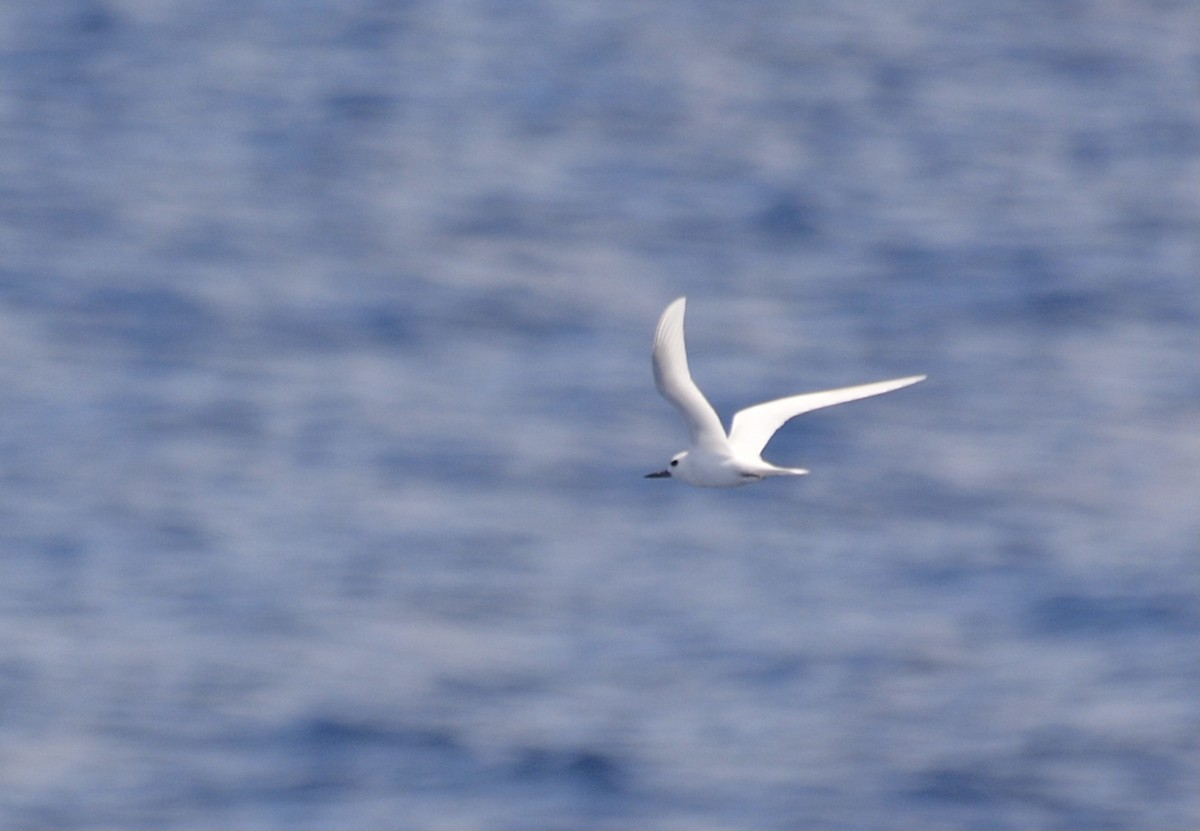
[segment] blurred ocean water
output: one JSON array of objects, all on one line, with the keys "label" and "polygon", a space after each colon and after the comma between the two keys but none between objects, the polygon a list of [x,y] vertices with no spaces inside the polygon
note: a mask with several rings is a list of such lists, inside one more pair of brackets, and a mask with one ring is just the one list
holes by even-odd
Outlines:
[{"label": "blurred ocean water", "polygon": [[[1186,829],[1200,822],[1200,11],[1194,2],[684,3],[177,2],[53,0],[0,7],[0,827],[21,828],[1047,828]],[[692,369],[723,415],[766,396],[927,372],[931,380],[906,391],[801,418],[775,437],[767,458],[813,469],[811,477],[716,493],[640,478],[685,445],[682,424],[652,388],[648,348],[658,312],[686,293]]]}]

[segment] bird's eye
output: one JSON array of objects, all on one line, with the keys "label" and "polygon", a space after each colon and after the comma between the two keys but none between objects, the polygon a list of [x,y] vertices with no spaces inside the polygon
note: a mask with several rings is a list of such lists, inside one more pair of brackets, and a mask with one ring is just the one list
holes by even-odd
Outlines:
[{"label": "bird's eye", "polygon": [[671,460],[670,465],[672,467],[674,467],[678,465],[678,460]]}]

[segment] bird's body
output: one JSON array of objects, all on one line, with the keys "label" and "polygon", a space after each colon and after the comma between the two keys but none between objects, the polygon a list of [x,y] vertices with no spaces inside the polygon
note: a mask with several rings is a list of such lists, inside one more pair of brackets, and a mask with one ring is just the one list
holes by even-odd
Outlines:
[{"label": "bird's body", "polygon": [[699,487],[736,487],[770,477],[805,475],[807,469],[778,467],[763,460],[761,454],[768,441],[783,424],[802,413],[892,391],[924,380],[924,375],[791,396],[766,402],[741,410],[734,415],[727,435],[715,411],[691,378],[687,360],[683,326],[686,299],[681,297],[670,304],[660,318],[656,332],[653,353],[654,374],[658,390],[682,414],[691,435],[692,446],[674,456],[667,469],[650,474],[646,478],[676,478]]}]

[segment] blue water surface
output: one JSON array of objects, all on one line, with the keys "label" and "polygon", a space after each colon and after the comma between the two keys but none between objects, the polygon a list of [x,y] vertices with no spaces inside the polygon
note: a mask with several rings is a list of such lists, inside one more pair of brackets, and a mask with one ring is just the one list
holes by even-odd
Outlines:
[{"label": "blue water surface", "polygon": [[[801,829],[1192,829],[1200,822],[1200,10],[1194,2],[807,2],[515,3],[48,0],[0,8],[0,828]],[[685,293],[693,371],[722,414],[771,396],[926,372],[929,381],[891,395],[809,415],[782,430],[765,455],[813,474],[728,492],[641,478],[686,444],[682,423],[653,389],[648,352],[657,314]]]}]

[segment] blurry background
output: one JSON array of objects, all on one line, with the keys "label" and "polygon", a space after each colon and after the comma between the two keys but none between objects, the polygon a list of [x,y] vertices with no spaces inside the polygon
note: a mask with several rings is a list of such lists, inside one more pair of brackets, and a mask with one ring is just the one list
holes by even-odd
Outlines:
[{"label": "blurry background", "polygon": [[[1200,456],[1200,42],[1196,2],[557,2],[44,0],[0,6],[0,826],[36,828],[1193,828],[1198,819]],[[926,372],[926,384],[795,421],[768,447],[767,458],[813,469],[810,477],[721,492],[641,479],[686,444],[682,422],[653,389],[648,353],[657,314],[685,293],[694,373],[723,415],[766,397]]]}]

